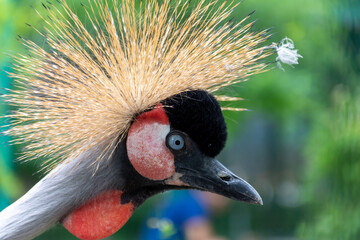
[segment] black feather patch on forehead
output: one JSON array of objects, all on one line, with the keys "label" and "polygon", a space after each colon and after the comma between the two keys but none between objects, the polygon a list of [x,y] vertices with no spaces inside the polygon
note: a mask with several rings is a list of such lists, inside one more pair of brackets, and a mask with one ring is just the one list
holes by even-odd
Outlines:
[{"label": "black feather patch on forehead", "polygon": [[223,115],[219,104],[213,96],[205,91],[199,90],[192,91],[187,91],[173,96],[161,102],[162,103],[169,118],[170,124],[172,128],[185,132],[197,143],[201,151],[207,156],[214,157],[219,154],[225,145],[227,137],[227,130]]}]

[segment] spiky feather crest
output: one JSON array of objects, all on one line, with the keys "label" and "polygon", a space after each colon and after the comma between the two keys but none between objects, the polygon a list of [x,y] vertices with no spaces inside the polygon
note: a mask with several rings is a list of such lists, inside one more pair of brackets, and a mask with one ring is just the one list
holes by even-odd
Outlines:
[{"label": "spiky feather crest", "polygon": [[[202,0],[189,12],[189,1],[179,1],[174,5],[168,0],[160,4],[156,1],[143,1],[136,8],[134,0],[109,0],[89,0],[84,9],[87,16],[84,21],[79,18],[65,0],[59,1],[60,6],[49,5],[45,7],[49,18],[42,17],[46,25],[44,33],[39,32],[48,42],[50,49],[46,50],[29,40],[21,40],[29,50],[30,56],[21,55],[14,57],[17,63],[15,73],[11,74],[19,87],[7,96],[9,103],[17,107],[16,112],[9,116],[14,120],[8,133],[14,136],[17,143],[27,142],[25,159],[46,158],[45,166],[51,167],[62,161],[79,154],[96,145],[105,144],[104,154],[98,158],[96,164],[100,163],[106,152],[113,151],[113,146],[126,135],[132,121],[137,114],[154,107],[159,102],[171,96],[187,90],[202,89],[213,93],[222,88],[244,80],[249,76],[266,70],[266,64],[259,62],[271,53],[266,46],[261,46],[267,37],[266,31],[254,33],[249,31],[253,23],[243,25],[246,18],[235,25],[227,21],[232,11],[238,4],[227,4]],[[242,99],[218,95],[218,101],[236,101]],[[85,22],[91,23],[87,29]]]}]

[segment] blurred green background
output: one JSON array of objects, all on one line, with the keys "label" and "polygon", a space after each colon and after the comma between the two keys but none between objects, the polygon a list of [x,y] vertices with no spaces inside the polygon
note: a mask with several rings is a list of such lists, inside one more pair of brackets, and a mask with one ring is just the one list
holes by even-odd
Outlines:
[{"label": "blurred green background", "polygon": [[[246,0],[233,13],[234,21],[238,21],[254,10],[253,20],[258,19],[254,29],[273,28],[270,42],[279,42],[285,35],[292,39],[303,58],[295,69],[285,65],[285,72],[274,67],[270,72],[251,77],[251,81],[230,88],[230,94],[240,96],[248,100],[240,102],[241,106],[252,110],[248,112],[224,112],[229,129],[229,139],[226,149],[218,158],[234,172],[248,181],[258,190],[264,201],[264,207],[252,206],[236,202],[231,202],[231,208],[213,218],[213,223],[218,234],[229,239],[254,240],[273,239],[360,239],[360,91],[359,87],[360,41],[360,0]],[[41,3],[37,0],[0,0],[0,94],[12,84],[6,73],[11,71],[12,60],[7,54],[25,52],[24,48],[16,39],[17,34],[41,44],[45,41],[24,23],[28,23],[41,29],[43,25],[31,5],[41,10]],[[41,174],[35,174],[39,168],[38,162],[22,163],[14,161],[21,153],[20,146],[10,146],[8,137],[0,135],[0,210],[18,198],[41,178]],[[141,224],[148,212],[163,196],[159,195],[149,200],[138,209],[123,229],[108,239],[136,239]],[[59,225],[35,239],[76,239]],[[10,109],[1,101],[0,110],[3,115]],[[6,119],[1,119],[0,125],[6,125]],[[75,0],[71,0],[74,6],[80,6]],[[275,61],[273,56],[269,61]]]}]

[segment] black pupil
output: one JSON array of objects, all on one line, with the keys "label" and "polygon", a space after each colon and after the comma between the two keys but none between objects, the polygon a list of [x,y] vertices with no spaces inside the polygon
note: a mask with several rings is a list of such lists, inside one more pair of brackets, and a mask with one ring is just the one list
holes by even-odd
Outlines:
[{"label": "black pupil", "polygon": [[175,143],[176,145],[180,145],[181,143],[181,141],[180,140],[176,140]]}]

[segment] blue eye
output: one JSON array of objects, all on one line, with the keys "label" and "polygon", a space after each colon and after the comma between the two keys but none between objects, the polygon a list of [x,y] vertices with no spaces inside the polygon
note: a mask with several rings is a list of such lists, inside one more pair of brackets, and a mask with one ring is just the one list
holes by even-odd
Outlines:
[{"label": "blue eye", "polygon": [[177,134],[172,134],[174,135],[170,135],[167,139],[167,144],[171,149],[176,150],[180,150],[184,148],[185,142],[183,137]]}]

